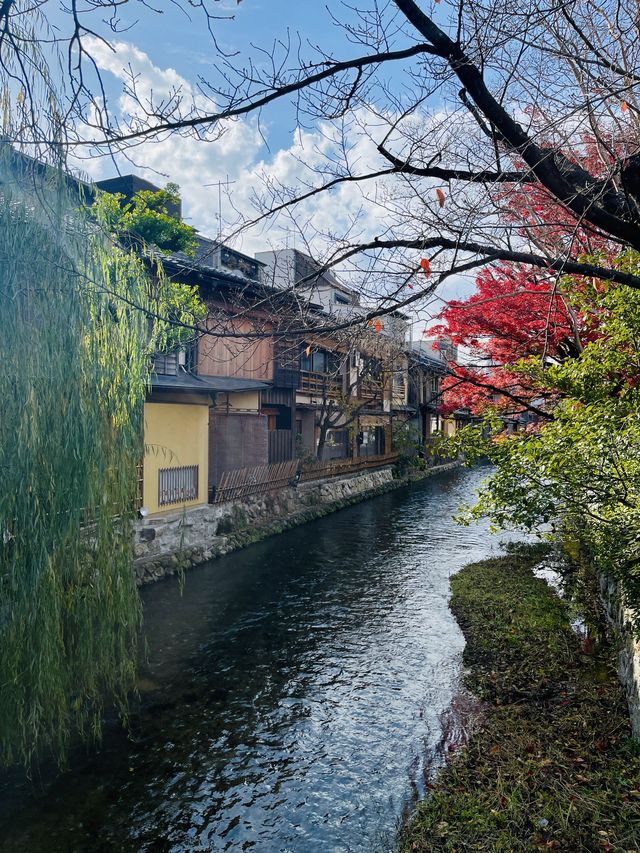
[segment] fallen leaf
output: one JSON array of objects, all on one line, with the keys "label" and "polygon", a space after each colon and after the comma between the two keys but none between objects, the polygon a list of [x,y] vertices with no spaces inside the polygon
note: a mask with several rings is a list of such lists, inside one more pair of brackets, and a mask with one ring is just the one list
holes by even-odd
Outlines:
[{"label": "fallen leaf", "polygon": [[586,654],[592,653],[595,645],[595,639],[592,637],[586,637],[582,642],[582,652]]}]

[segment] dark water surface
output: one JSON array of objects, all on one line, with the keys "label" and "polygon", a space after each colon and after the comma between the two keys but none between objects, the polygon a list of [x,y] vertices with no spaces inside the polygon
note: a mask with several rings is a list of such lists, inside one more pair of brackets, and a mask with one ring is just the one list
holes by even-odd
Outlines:
[{"label": "dark water surface", "polygon": [[177,580],[170,579],[143,590],[148,661],[141,684],[142,704],[128,736],[111,726],[97,755],[75,757],[71,770],[52,783],[0,789],[0,849],[44,853],[63,851],[218,851],[385,851],[392,847],[400,815],[420,787],[441,733],[440,714],[449,707],[457,689],[463,638],[447,607],[450,575],[466,563],[498,551],[500,541],[483,526],[457,527],[451,517],[462,502],[469,501],[487,469],[447,473],[342,511],[189,572],[181,595]]}]

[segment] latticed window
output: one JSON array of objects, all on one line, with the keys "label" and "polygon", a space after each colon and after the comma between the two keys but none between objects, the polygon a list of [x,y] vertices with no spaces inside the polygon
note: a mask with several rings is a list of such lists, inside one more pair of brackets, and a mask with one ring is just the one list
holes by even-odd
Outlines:
[{"label": "latticed window", "polygon": [[405,388],[405,378],[404,374],[400,373],[401,374],[395,373],[392,378],[393,392],[395,394],[404,394]]},{"label": "latticed window", "polygon": [[162,506],[180,503],[198,499],[198,487],[199,469],[198,465],[185,466],[159,469],[158,494],[158,504]]}]

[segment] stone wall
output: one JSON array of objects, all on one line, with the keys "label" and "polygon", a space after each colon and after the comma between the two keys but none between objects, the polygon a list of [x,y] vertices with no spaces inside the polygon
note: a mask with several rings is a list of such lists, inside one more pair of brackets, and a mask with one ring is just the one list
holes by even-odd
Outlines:
[{"label": "stone wall", "polygon": [[[138,521],[135,533],[135,568],[138,585],[151,582],[224,554],[290,528],[330,513],[349,505],[388,491],[406,483],[407,479],[394,479],[392,467],[342,477],[300,484],[296,487],[289,487],[270,493],[223,504],[186,509]],[[458,465],[453,463],[428,470],[427,475]]]},{"label": "stone wall", "polygon": [[607,615],[618,637],[619,644],[618,667],[618,674],[621,682],[626,692],[629,708],[632,730],[635,737],[640,739],[640,643],[635,639],[630,625],[631,613],[621,602],[618,584],[610,578],[600,576],[600,583],[601,593]]}]

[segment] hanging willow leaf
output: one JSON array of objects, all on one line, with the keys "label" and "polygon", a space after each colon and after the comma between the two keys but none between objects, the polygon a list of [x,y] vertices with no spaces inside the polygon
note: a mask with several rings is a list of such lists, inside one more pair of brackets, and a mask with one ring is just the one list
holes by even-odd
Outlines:
[{"label": "hanging willow leaf", "polygon": [[0,150],[0,393],[3,426],[0,432],[0,530],[4,531],[0,548],[0,763],[30,763],[36,755],[50,753],[63,762],[74,731],[87,738],[99,735],[104,702],[113,703],[126,716],[127,696],[134,683],[141,609],[132,568],[132,524],[135,508],[137,465],[143,453],[142,408],[148,377],[149,350],[158,331],[150,322],[164,284],[161,278],[152,285],[140,259],[106,242],[90,219],[78,212],[78,196],[71,197],[61,174],[18,174],[14,156],[5,148]]}]

